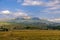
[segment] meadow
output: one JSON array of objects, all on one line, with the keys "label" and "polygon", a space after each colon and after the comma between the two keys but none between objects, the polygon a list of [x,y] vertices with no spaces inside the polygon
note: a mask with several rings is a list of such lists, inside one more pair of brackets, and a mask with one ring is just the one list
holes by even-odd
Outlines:
[{"label": "meadow", "polygon": [[2,32],[0,32],[0,40],[60,40],[60,31],[58,30],[14,30],[14,31]]}]

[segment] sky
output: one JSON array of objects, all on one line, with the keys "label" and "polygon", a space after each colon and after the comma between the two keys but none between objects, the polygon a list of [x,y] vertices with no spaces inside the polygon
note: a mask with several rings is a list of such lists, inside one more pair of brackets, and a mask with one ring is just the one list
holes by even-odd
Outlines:
[{"label": "sky", "polygon": [[44,19],[48,19],[52,21],[52,19],[55,20],[59,20],[60,22],[60,0],[0,0],[0,18],[14,18],[23,16],[24,17],[38,17]]}]

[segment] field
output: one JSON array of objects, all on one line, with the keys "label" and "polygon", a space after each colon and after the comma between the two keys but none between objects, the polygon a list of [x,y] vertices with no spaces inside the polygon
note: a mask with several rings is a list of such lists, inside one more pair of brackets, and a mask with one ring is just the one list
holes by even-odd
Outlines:
[{"label": "field", "polygon": [[4,32],[0,32],[0,40],[60,40],[60,31],[58,30],[19,30],[21,31],[17,30],[19,31],[14,31]]}]

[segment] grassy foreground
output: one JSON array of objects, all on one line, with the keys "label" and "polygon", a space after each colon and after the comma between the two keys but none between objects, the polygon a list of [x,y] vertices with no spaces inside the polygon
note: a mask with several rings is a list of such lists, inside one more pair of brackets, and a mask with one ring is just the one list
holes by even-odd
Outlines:
[{"label": "grassy foreground", "polygon": [[18,31],[14,31],[4,32],[0,32],[0,40],[60,40],[60,31],[58,30],[22,30]]}]

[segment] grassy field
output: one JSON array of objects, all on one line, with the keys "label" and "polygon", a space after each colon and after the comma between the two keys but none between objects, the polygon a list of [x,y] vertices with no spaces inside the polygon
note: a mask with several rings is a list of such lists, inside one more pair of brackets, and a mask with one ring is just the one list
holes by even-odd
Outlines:
[{"label": "grassy field", "polygon": [[14,31],[4,32],[0,32],[0,40],[60,40],[60,31],[58,30],[22,30],[18,31]]}]

